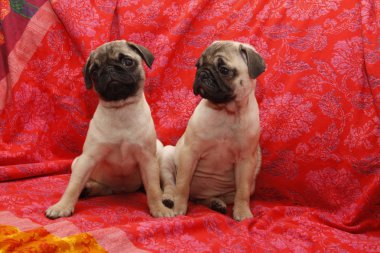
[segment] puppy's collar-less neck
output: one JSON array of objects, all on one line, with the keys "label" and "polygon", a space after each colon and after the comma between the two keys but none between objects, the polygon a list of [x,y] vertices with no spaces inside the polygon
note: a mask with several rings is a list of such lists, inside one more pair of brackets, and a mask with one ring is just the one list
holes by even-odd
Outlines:
[{"label": "puppy's collar-less neck", "polygon": [[228,104],[233,103],[235,102],[231,102],[227,104],[215,104],[211,102],[208,101],[208,106],[215,110],[219,111],[223,111],[223,110],[227,112],[227,114],[233,115],[237,112],[234,110],[230,110],[232,109],[228,108]]},{"label": "puppy's collar-less neck", "polygon": [[126,99],[115,101],[105,101],[101,99],[100,98],[100,102],[104,108],[111,109],[119,109],[131,104],[136,103],[134,102],[138,101],[138,100],[136,96],[132,97],[130,97]]},{"label": "puppy's collar-less neck", "polygon": [[[232,101],[228,103],[220,104],[216,104],[212,103],[209,101],[207,101],[208,106],[213,109],[216,110],[220,111],[224,110],[227,114],[232,115],[236,115],[240,113],[241,111],[241,109],[247,108],[247,107],[250,102],[250,100],[254,99],[255,94],[250,94],[247,98],[242,101]],[[253,98],[250,97],[252,96]]]}]

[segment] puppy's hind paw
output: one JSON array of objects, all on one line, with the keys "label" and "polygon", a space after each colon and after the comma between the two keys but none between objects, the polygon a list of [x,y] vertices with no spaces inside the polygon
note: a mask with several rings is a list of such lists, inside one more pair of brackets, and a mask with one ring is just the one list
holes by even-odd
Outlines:
[{"label": "puppy's hind paw", "polygon": [[62,217],[68,217],[72,215],[74,211],[74,207],[64,207],[58,204],[55,204],[47,209],[45,213],[45,216],[50,219],[56,219]]},{"label": "puppy's hind paw", "polygon": [[210,201],[210,205],[209,203],[211,209],[220,213],[225,214],[227,213],[227,209],[226,205],[222,200],[215,198]]}]

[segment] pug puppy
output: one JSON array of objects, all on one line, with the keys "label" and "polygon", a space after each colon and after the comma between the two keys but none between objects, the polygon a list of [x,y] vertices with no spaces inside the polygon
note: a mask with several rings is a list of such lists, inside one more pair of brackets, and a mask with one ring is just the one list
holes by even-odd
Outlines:
[{"label": "pug puppy", "polygon": [[150,212],[155,217],[168,217],[173,216],[173,212],[162,204],[162,192],[160,186],[158,161],[156,155],[156,151],[160,144],[156,140],[156,133],[150,109],[144,96],[143,90],[145,79],[145,74],[142,62],[143,59],[150,69],[154,59],[151,52],[146,47],[122,40],[117,40],[102,45],[91,53],[84,68],[84,78],[87,89],[94,88],[99,97],[99,103],[90,123],[83,149],[83,153],[72,162],[72,173],[67,187],[61,199],[55,204],[46,210],[46,217],[53,219],[72,215],[76,203],[81,193],[88,196],[103,195],[124,192],[135,192],[143,183],[147,196],[147,200]]},{"label": "pug puppy", "polygon": [[252,46],[232,41],[216,41],[205,50],[196,65],[197,69],[193,90],[195,95],[199,95],[203,98],[195,110],[188,123],[186,130],[175,146],[167,146],[160,152],[160,173],[162,186],[164,191],[163,202],[166,206],[173,208],[175,215],[185,214],[187,210],[188,198],[205,205],[221,213],[226,213],[226,204],[233,204],[233,219],[240,221],[252,217],[249,202],[255,188],[255,180],[261,166],[261,151],[259,145],[259,109],[255,96],[256,78],[265,70],[266,66],[263,59]]}]

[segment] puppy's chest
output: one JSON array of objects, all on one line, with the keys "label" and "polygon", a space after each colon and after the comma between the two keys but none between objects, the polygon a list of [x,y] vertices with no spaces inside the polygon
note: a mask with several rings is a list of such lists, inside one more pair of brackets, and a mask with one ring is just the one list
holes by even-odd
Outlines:
[{"label": "puppy's chest", "polygon": [[197,169],[201,172],[225,175],[228,177],[233,171],[235,165],[240,159],[249,155],[258,140],[258,128],[252,124],[252,126],[237,124],[221,124],[220,127],[216,127],[207,134],[203,136],[204,149],[201,155]]},{"label": "puppy's chest", "polygon": [[215,142],[201,155],[194,173],[191,188],[191,196],[194,198],[206,198],[223,194],[227,192],[234,191],[235,187],[234,173],[234,169],[236,162],[238,152],[236,147],[232,147],[230,142],[227,137],[226,140],[222,140]]},{"label": "puppy's chest", "polygon": [[242,151],[241,147],[235,142],[231,141],[231,137],[223,137],[225,138],[215,139],[205,143],[206,148],[207,147],[201,155],[198,165],[198,170],[209,171],[214,171],[218,173],[224,174],[225,172],[233,169],[233,166]]},{"label": "puppy's chest", "polygon": [[112,122],[100,121],[94,121],[90,128],[91,137],[96,145],[105,146],[108,153],[107,154],[104,162],[111,167],[118,168],[135,167],[137,162],[136,158],[143,148],[150,149],[154,143],[154,136],[151,134],[152,130],[152,125],[149,121],[144,124],[134,124],[134,122],[129,121],[121,122],[119,119]]},{"label": "puppy's chest", "polygon": [[225,123],[222,123],[209,129],[203,133],[203,138],[206,148],[213,150],[217,153],[222,153],[226,152],[234,154],[235,153],[240,153],[247,149],[255,138],[258,133],[258,128],[254,125],[249,126],[248,124],[231,124],[229,122]]},{"label": "puppy's chest", "polygon": [[91,132],[95,138],[98,142],[107,143],[123,146],[130,148],[132,148],[133,144],[145,142],[148,137],[150,137],[149,133],[152,129],[152,123],[150,118],[144,121],[138,119],[128,119],[124,120],[121,118],[117,119],[103,119],[94,121],[90,126]]}]

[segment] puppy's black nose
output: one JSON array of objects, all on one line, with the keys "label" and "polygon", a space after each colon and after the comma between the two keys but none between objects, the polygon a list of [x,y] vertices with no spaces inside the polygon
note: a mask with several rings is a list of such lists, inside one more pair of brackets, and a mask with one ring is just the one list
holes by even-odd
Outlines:
[{"label": "puppy's black nose", "polygon": [[206,71],[201,71],[199,74],[199,79],[203,81],[204,80],[208,79],[209,77],[209,73]]}]

